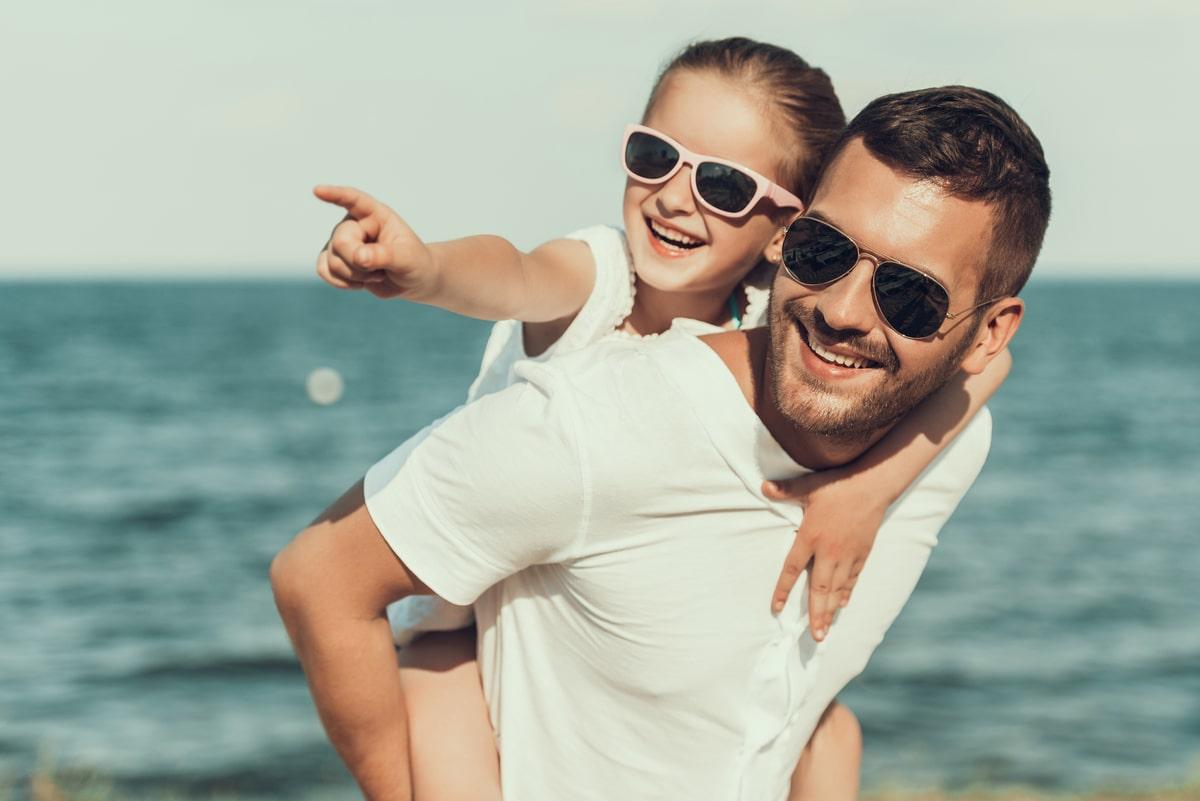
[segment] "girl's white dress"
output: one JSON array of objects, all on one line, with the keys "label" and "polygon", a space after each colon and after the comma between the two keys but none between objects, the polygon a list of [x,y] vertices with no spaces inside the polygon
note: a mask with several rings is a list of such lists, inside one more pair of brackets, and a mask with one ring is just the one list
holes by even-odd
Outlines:
[{"label": "girl's white dress", "polygon": [[[589,297],[575,319],[556,343],[537,357],[527,356],[523,347],[522,324],[512,319],[495,323],[486,346],[479,372],[469,389],[467,403],[505,388],[514,381],[513,367],[521,360],[543,361],[576,351],[610,336],[629,336],[616,330],[633,311],[635,276],[625,236],[621,229],[607,226],[595,226],[570,234],[566,238],[582,241],[589,246],[595,263],[595,282]],[[468,626],[473,620],[472,608],[454,605],[433,596],[413,596],[389,605],[388,616],[397,645],[406,645],[423,632],[454,630]],[[746,300],[742,327],[765,325],[771,284],[775,269],[765,262],[749,274],[743,283]],[[719,327],[693,320],[690,326],[700,333],[720,331]]]}]

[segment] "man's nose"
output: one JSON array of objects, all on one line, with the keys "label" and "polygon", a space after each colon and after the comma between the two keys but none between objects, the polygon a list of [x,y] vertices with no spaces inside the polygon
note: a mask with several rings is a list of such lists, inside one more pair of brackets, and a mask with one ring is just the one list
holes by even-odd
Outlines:
[{"label": "man's nose", "polygon": [[655,196],[656,203],[663,215],[692,213],[696,210],[691,185],[691,167],[683,166],[671,179],[659,186]]},{"label": "man's nose", "polygon": [[865,334],[874,329],[878,320],[872,290],[874,263],[864,255],[847,275],[822,289],[817,296],[816,308],[830,327],[839,330],[852,330]]}]

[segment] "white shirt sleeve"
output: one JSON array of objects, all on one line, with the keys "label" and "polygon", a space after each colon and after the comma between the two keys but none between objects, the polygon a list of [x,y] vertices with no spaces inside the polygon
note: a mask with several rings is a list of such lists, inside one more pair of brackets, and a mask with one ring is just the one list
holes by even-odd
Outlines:
[{"label": "white shirt sleeve", "polygon": [[544,361],[582,349],[606,336],[631,313],[633,305],[633,273],[625,237],[619,229],[601,225],[574,232],[563,238],[582,241],[589,247],[595,270],[593,286],[583,306],[562,336],[538,357],[526,357],[523,343],[523,323],[513,320],[499,321],[494,325],[485,348],[479,372],[467,393],[470,401],[508,386],[514,379],[514,365],[522,361]]},{"label": "white shirt sleeve", "polygon": [[628,317],[633,307],[633,270],[624,234],[618,229],[600,225],[574,232],[564,237],[581,241],[588,245],[593,259],[595,272],[593,288],[584,304],[568,328],[547,352],[553,355],[561,355],[578,350],[600,340],[610,333]]},{"label": "white shirt sleeve", "polygon": [[577,411],[568,386],[546,366],[538,366],[536,377],[466,405],[415,437],[370,470],[364,482],[365,504],[378,529],[398,557],[437,595],[455,604],[469,605],[488,587],[530,565],[560,561],[568,557],[582,537],[587,524],[588,478],[577,440]]},{"label": "white shirt sleeve", "polygon": [[[979,474],[986,459],[991,439],[991,416],[986,406],[889,510],[864,565],[848,606],[839,611],[824,642],[818,645],[813,680],[794,725],[807,728],[806,742],[828,704],[861,671],[913,592],[936,543],[939,532]],[[807,592],[806,587],[797,586],[795,592]]]}]

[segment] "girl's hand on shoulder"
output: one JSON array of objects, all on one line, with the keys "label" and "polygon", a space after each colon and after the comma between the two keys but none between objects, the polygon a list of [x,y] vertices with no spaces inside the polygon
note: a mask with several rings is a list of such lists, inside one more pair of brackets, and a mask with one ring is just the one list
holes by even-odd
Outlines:
[{"label": "girl's hand on shoulder", "polygon": [[847,604],[863,565],[873,545],[887,508],[886,502],[869,493],[864,493],[842,468],[834,468],[776,482],[764,482],[763,491],[772,500],[798,502],[804,508],[804,516],[774,591],[771,608],[777,613],[782,609],[801,573],[809,568],[809,624],[814,640],[821,641],[826,637],[835,612]]},{"label": "girl's hand on shoulder", "polygon": [[320,200],[345,208],[347,215],[335,228],[317,260],[317,273],[325,281],[336,287],[348,289],[366,289],[380,298],[404,297],[418,301],[432,293],[437,283],[437,264],[430,250],[395,211],[366,193],[350,187],[320,185],[313,190]]}]

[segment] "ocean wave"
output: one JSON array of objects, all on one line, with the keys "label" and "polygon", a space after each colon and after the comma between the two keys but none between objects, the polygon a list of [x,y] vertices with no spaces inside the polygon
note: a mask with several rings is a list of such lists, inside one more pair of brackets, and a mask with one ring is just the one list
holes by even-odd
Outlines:
[{"label": "ocean wave", "polygon": [[150,665],[131,672],[120,678],[134,680],[167,679],[192,680],[214,678],[226,679],[237,678],[267,679],[284,677],[293,678],[302,674],[298,661],[292,655],[237,655],[204,657],[195,659],[179,660]]}]

